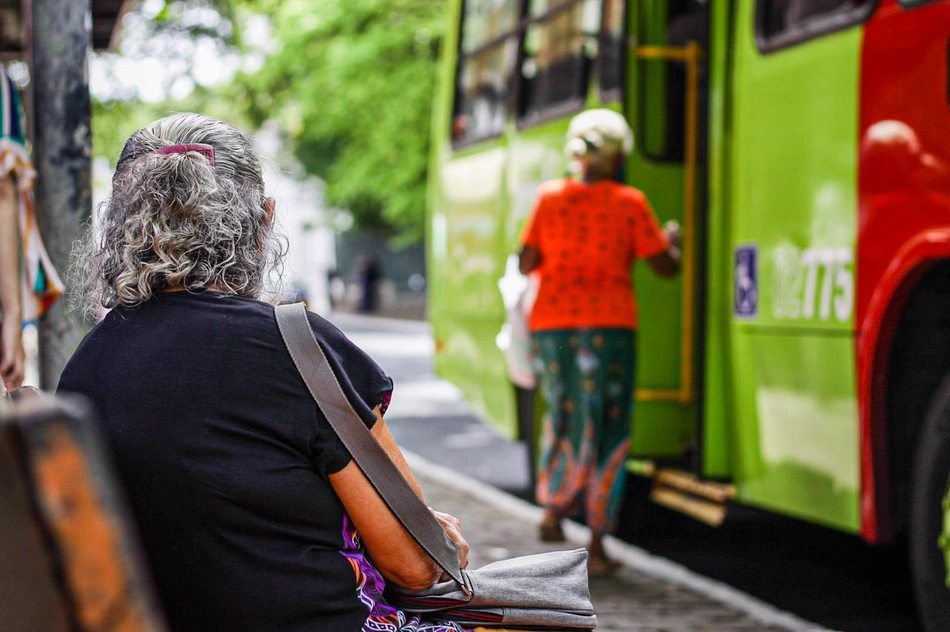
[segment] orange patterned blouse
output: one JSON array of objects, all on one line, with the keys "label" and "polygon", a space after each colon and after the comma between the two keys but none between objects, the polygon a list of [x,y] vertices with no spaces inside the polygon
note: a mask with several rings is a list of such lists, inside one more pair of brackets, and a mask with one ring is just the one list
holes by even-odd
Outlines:
[{"label": "orange patterned blouse", "polygon": [[612,181],[587,184],[571,179],[562,179],[542,184],[536,205],[524,228],[521,241],[524,245],[536,248],[541,254],[539,291],[529,321],[531,331],[594,327],[637,329],[637,308],[632,287],[631,271],[635,258],[649,258],[668,249],[669,244],[644,194],[637,189]]}]

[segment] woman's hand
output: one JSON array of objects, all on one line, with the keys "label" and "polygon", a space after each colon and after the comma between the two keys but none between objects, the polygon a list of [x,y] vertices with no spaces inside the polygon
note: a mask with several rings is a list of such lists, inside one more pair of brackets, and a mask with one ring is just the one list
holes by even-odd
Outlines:
[{"label": "woman's hand", "polygon": [[679,224],[675,220],[671,220],[665,223],[662,230],[670,244],[668,249],[653,256],[648,258],[647,261],[653,270],[660,276],[666,278],[670,278],[676,275],[680,268],[681,258],[680,244],[681,242],[681,230]]},{"label": "woman's hand", "polygon": [[21,386],[24,378],[25,358],[24,348],[22,342],[22,333],[20,321],[12,316],[3,319],[0,329],[0,377],[8,391]]},{"label": "woman's hand", "polygon": [[[459,567],[465,569],[469,563],[469,555],[470,547],[462,535],[460,521],[452,515],[440,512],[430,507],[430,510],[450,539],[457,546],[459,557]],[[444,573],[440,581],[446,581],[450,579],[448,575]]]},{"label": "woman's hand", "polygon": [[682,234],[680,226],[678,222],[674,220],[670,220],[663,225],[663,232],[667,238],[672,248],[680,249],[681,241]]}]

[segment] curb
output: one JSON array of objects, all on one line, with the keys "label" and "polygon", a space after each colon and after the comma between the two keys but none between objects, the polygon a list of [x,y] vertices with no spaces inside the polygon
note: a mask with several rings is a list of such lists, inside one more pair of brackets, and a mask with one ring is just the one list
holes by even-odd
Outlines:
[{"label": "curb", "polygon": [[[766,625],[774,625],[801,632],[834,632],[829,629],[803,619],[789,612],[784,611],[726,584],[703,576],[681,565],[650,553],[645,550],[608,535],[605,539],[605,547],[616,560],[635,571],[664,582],[686,588],[737,610]],[[423,479],[429,479],[466,493],[494,507],[527,522],[534,524],[540,521],[543,513],[541,508],[491,486],[447,468],[433,463],[418,454],[403,450],[404,455],[413,472]],[[586,527],[573,521],[564,521],[564,530],[568,540],[581,548],[587,544],[590,533]]]},{"label": "curb", "polygon": [[402,332],[409,331],[413,333],[425,334],[432,330],[428,321],[405,318],[398,318],[337,311],[333,311],[322,316],[327,320],[343,329],[347,325],[352,326],[378,329],[389,332]]}]

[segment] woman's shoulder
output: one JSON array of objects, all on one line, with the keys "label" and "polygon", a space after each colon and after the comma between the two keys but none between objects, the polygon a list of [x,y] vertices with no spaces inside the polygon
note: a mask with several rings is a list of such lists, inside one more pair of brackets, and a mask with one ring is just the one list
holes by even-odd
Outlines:
[{"label": "woman's shoulder", "polygon": [[361,348],[355,343],[337,326],[318,314],[308,310],[307,315],[310,325],[315,337],[327,353],[333,356],[347,370],[377,371],[382,373],[375,361]]},{"label": "woman's shoulder", "polygon": [[541,184],[538,190],[538,194],[539,198],[554,198],[565,195],[575,186],[579,183],[570,178],[560,178],[553,180],[547,181]]},{"label": "woman's shoulder", "polygon": [[319,315],[309,311],[307,313],[311,328],[339,379],[345,384],[345,389],[352,389],[366,405],[366,410],[357,410],[368,424],[376,418],[371,409],[379,406],[383,413],[388,406],[393,388],[392,380],[370,355],[347,337],[336,325]]},{"label": "woman's shoulder", "polygon": [[616,183],[614,190],[614,194],[621,200],[632,202],[638,205],[646,205],[647,201],[646,195],[640,190],[632,186],[620,183]]},{"label": "woman's shoulder", "polygon": [[362,353],[362,350],[354,343],[335,325],[325,318],[318,314],[308,310],[306,313],[312,330],[318,341],[325,345],[328,345],[334,348],[346,349]]}]

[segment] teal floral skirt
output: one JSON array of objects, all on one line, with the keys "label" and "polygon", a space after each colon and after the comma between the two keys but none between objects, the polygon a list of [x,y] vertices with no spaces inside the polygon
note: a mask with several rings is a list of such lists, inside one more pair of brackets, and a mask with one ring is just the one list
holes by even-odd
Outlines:
[{"label": "teal floral skirt", "polygon": [[609,533],[615,529],[625,481],[625,463],[629,447],[635,365],[635,332],[629,329],[591,328],[538,331],[532,334],[532,344],[546,410],[543,417],[538,468],[537,499],[542,506],[562,517],[583,517],[594,533]]}]

